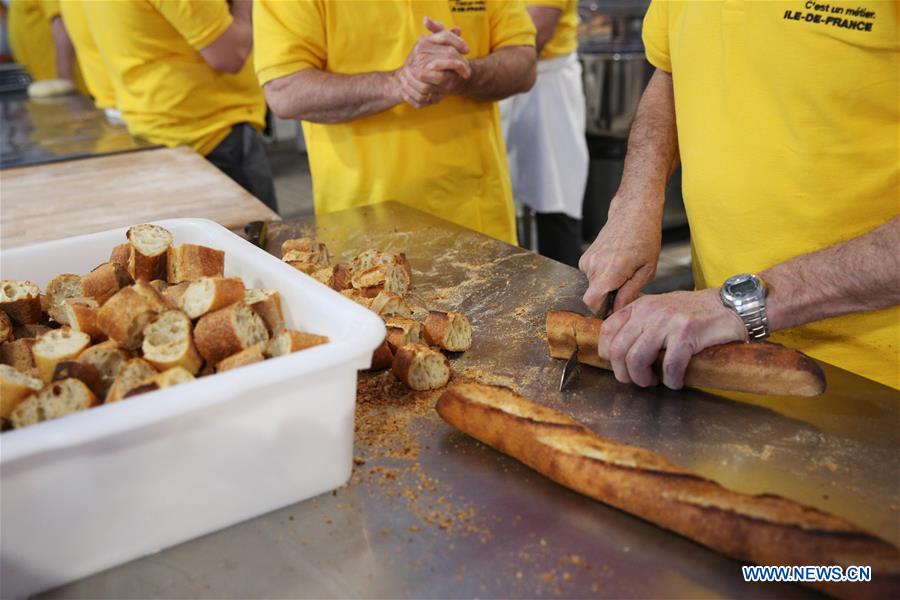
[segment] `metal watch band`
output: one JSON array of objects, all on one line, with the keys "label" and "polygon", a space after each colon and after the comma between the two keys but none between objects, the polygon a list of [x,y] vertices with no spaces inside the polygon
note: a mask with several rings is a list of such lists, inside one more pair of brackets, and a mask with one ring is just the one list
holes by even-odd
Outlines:
[{"label": "metal watch band", "polygon": [[739,310],[738,312],[748,332],[748,340],[752,341],[764,339],[769,336],[769,329],[765,303],[756,303],[756,305],[748,310]]}]

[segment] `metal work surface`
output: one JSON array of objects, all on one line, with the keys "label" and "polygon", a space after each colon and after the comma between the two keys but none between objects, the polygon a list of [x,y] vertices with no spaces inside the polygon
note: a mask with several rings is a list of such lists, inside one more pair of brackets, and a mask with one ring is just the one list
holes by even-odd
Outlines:
[{"label": "metal work surface", "polygon": [[[283,509],[47,593],[43,597],[365,597],[369,598],[546,597],[808,597],[814,594],[794,585],[743,584],[738,562],[564,488],[451,428],[432,409],[438,393],[409,394],[386,373],[361,374],[354,473],[349,484],[333,492]],[[829,391],[824,397],[807,399],[748,398],[736,401],[691,390],[642,389],[617,383],[611,374],[585,367],[568,392],[555,391],[563,362],[548,358],[543,330],[547,309],[582,309],[583,276],[568,267],[398,205],[388,204],[270,226],[269,250],[277,255],[281,240],[301,235],[316,235],[343,261],[368,248],[407,252],[414,270],[414,304],[465,311],[474,325],[474,348],[452,360],[455,377],[509,385],[527,396],[573,415],[605,437],[659,451],[671,460],[737,490],[780,494],[843,516],[897,544],[900,533],[897,508],[900,471],[898,460],[898,393],[872,382],[828,366]]]},{"label": "metal work surface", "polygon": [[156,145],[131,136],[123,124],[114,125],[109,122],[102,111],[95,108],[91,100],[79,94],[72,94],[51,98],[31,99],[24,94],[0,94],[0,168],[5,168],[55,162],[65,160],[151,148]]}]

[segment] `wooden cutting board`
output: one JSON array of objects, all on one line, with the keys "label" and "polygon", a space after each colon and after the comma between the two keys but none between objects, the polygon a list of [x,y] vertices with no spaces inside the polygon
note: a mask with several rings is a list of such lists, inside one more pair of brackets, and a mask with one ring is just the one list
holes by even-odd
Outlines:
[{"label": "wooden cutting board", "polygon": [[184,217],[201,217],[210,219],[230,228],[238,228],[253,220],[273,221],[281,218],[190,148],[156,149],[12,169],[0,170],[0,247],[6,248],[104,230],[158,219]]}]

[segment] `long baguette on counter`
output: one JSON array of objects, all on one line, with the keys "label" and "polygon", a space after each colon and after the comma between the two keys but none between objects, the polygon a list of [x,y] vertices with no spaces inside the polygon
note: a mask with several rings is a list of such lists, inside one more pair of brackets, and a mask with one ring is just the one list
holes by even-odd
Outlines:
[{"label": "long baguette on counter", "polygon": [[675,465],[655,452],[602,438],[567,415],[524,398],[507,388],[466,382],[450,386],[437,401],[437,411],[444,420],[474,438],[514,458],[564,486],[677,533],[735,559],[766,565],[871,565],[873,581],[861,584],[822,583],[813,585],[836,596],[900,598],[900,550],[847,521],[786,498],[768,494],[752,495],[728,490],[717,483]]},{"label": "long baguette on counter", "polygon": [[[825,375],[816,362],[800,352],[774,343],[762,342],[747,343],[734,342],[706,348],[692,357],[684,377],[684,385],[767,395],[816,397],[825,391]],[[597,350],[602,320],[567,311],[549,311],[546,320],[547,337],[551,358],[568,359],[575,350],[580,363],[610,370],[611,364],[599,356]],[[662,363],[664,352],[656,362],[658,368]]]}]

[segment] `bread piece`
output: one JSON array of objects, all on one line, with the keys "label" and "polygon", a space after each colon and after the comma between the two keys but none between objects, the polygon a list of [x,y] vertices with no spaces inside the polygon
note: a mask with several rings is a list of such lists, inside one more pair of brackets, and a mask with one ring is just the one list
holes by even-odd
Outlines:
[{"label": "bread piece", "polygon": [[265,360],[261,343],[250,347],[220,361],[216,366],[216,372],[222,372],[239,367],[259,362]]},{"label": "bread piece", "polygon": [[95,396],[102,397],[103,389],[102,379],[98,370],[94,365],[76,360],[58,362],[52,374],[51,381],[58,381],[71,378],[75,378],[85,383]]},{"label": "bread piece", "polygon": [[200,319],[194,330],[195,342],[198,350],[206,361],[216,364],[222,360],[253,345],[266,342],[269,336],[265,323],[258,314],[241,301],[214,312],[208,313]]},{"label": "bread piece", "polygon": [[[709,388],[767,395],[790,396],[817,396],[825,391],[825,377],[819,365],[809,357],[795,350],[777,344],[765,342],[733,342],[707,348],[694,355],[688,365],[684,380],[685,386]],[[577,349],[579,362],[606,369],[611,369],[610,363],[599,357],[597,349],[602,321],[567,311],[550,311],[547,316],[546,325],[548,342],[551,357],[568,359],[573,349]],[[665,352],[656,360],[656,370],[660,371]]]},{"label": "bread piece", "polygon": [[74,360],[86,348],[90,345],[90,336],[83,332],[75,331],[67,327],[56,330],[52,330],[37,338],[31,349],[40,378],[46,383],[52,381],[52,375],[57,363],[67,360]]},{"label": "bread piece", "polygon": [[202,360],[196,349],[193,341],[191,320],[180,310],[169,310],[161,314],[144,328],[142,346],[143,358],[158,370],[163,371],[179,366],[183,368],[192,374],[196,374],[202,366]]},{"label": "bread piece", "polygon": [[84,295],[81,276],[72,274],[60,274],[53,278],[48,284],[46,290],[46,295],[48,303],[47,312],[52,319],[63,325],[69,325],[65,309],[65,300],[69,298],[84,297]]},{"label": "bread piece", "polygon": [[145,393],[193,381],[197,378],[182,367],[174,367],[162,372],[151,376],[136,386],[126,392],[124,398],[128,398]]},{"label": "bread piece", "polygon": [[352,289],[351,279],[352,277],[352,272],[348,266],[344,264],[337,264],[337,265],[318,270],[313,273],[311,277],[337,291]]},{"label": "bread piece", "polygon": [[73,330],[87,333],[94,342],[105,340],[106,336],[99,327],[97,320],[97,316],[99,312],[99,307],[98,303],[95,299],[87,297],[81,298],[67,298],[63,304],[63,309],[66,321]]},{"label": "bread piece", "polygon": [[242,279],[238,277],[220,278],[212,278],[204,277],[190,284],[179,300],[179,308],[187,314],[189,318],[194,319],[232,304],[243,301],[245,296],[245,289]]},{"label": "bread piece", "polygon": [[0,310],[4,311],[13,322],[20,324],[41,323],[42,317],[40,288],[32,282],[28,281],[2,280],[0,284]]},{"label": "bread piece", "polygon": [[98,402],[96,397],[86,385],[78,379],[71,378],[50,383],[38,392],[21,402],[10,414],[10,419],[15,428],[19,428],[58,418],[96,406]]},{"label": "bread piece", "polygon": [[370,307],[373,298],[370,298],[365,294],[359,290],[353,289],[341,290],[341,294],[360,305],[366,308]]},{"label": "bread piece", "polygon": [[13,333],[16,340],[24,338],[36,338],[46,332],[52,330],[49,326],[37,323],[25,324],[14,325],[13,329]]},{"label": "bread piece", "polygon": [[308,253],[312,255],[312,261],[321,268],[330,266],[331,257],[326,245],[312,238],[304,237],[305,238],[290,239],[283,242],[281,247],[283,260],[299,260],[295,259],[284,258],[293,252]]},{"label": "bread piece", "polygon": [[394,351],[400,347],[412,343],[422,343],[422,332],[423,328],[422,323],[410,318],[400,317],[394,317],[386,320],[387,334],[386,341]]},{"label": "bread piece", "polygon": [[116,402],[122,400],[130,391],[139,386],[146,380],[156,375],[157,371],[151,364],[140,358],[132,358],[123,365],[113,383],[108,390],[105,402],[110,403]]},{"label": "bread piece", "polygon": [[148,281],[144,280],[138,280],[132,287],[137,292],[148,302],[155,312],[160,313],[172,309],[179,308],[171,304],[167,297]]},{"label": "bread piece", "polygon": [[114,247],[110,255],[109,262],[118,266],[126,275],[130,281],[125,282],[122,287],[125,285],[130,285],[134,281],[129,272],[128,271],[128,265],[131,252],[131,247],[130,243],[124,243]]},{"label": "bread piece", "polygon": [[370,365],[369,370],[376,371],[388,369],[392,367],[395,355],[395,348],[390,345],[386,339],[373,352],[372,359]]},{"label": "bread piece", "polygon": [[265,354],[269,357],[276,357],[286,355],[301,350],[324,344],[328,342],[328,337],[310,333],[293,330],[284,330],[273,338],[268,344],[265,349]]},{"label": "bread piece", "polygon": [[[667,461],[662,455],[637,447],[613,442],[599,436],[566,415],[528,400],[506,388],[472,383],[451,385],[437,402],[437,411],[445,421],[484,443],[515,458],[562,485],[682,535],[733,558],[765,565],[872,565],[873,581],[865,585],[865,596],[894,597],[900,581],[900,550],[842,519],[788,499],[769,494],[752,495],[735,492]],[[861,594],[861,588],[831,584],[820,587],[830,593]]]},{"label": "bread piece", "polygon": [[260,315],[265,323],[271,336],[276,334],[284,328],[284,318],[282,310],[280,295],[278,291],[273,289],[264,289],[259,288],[246,290],[244,298],[244,303]]},{"label": "bread piece", "polygon": [[120,346],[127,349],[135,349],[140,347],[142,339],[142,331],[149,321],[159,312],[153,303],[147,299],[146,295],[139,292],[132,286],[121,289],[100,308],[97,317],[97,324],[101,331]]},{"label": "bread piece", "polygon": [[142,224],[130,228],[127,232],[130,248],[127,269],[129,274],[135,282],[142,280],[150,281],[156,279],[166,278],[166,258],[168,249],[172,244],[173,238],[170,232],[160,226],[151,224]]},{"label": "bread piece", "polygon": [[131,353],[121,348],[113,340],[109,340],[85,349],[78,357],[78,361],[95,367],[99,373],[101,382],[98,398],[105,398],[109,390],[125,363],[132,357]]},{"label": "bread piece", "polygon": [[183,243],[176,246],[168,247],[166,265],[168,283],[173,284],[189,281],[195,281],[203,277],[223,277],[225,253],[220,250],[199,245]]},{"label": "bread piece", "polygon": [[365,290],[374,288],[403,295],[408,289],[410,281],[408,274],[402,267],[392,264],[379,264],[360,271],[355,271],[351,280],[352,286],[356,289]]},{"label": "bread piece", "polygon": [[28,375],[6,364],[0,364],[0,418],[9,418],[11,413],[26,397],[37,392],[43,387],[43,383],[39,378]]},{"label": "bread piece", "polygon": [[370,249],[356,256],[351,262],[350,268],[354,272],[358,272],[377,265],[393,265],[401,267],[406,272],[408,281],[412,281],[412,272],[410,264],[405,254],[401,253],[397,254],[393,253],[381,252]]},{"label": "bread piece", "polygon": [[94,298],[101,306],[120,289],[131,284],[131,279],[126,270],[114,263],[103,263],[81,278],[82,296]]},{"label": "bread piece", "polygon": [[[169,285],[167,281],[161,279],[157,279],[149,282],[151,286],[165,298],[170,302],[172,301],[167,297],[166,292],[169,287]],[[186,284],[190,282],[185,282]]]},{"label": "bread piece", "polygon": [[0,310],[0,343],[4,343],[15,339],[13,325],[11,320],[8,316],[5,311]]},{"label": "bread piece", "polygon": [[13,341],[0,344],[0,363],[8,365],[24,373],[36,372],[36,367],[33,355],[31,349],[37,338],[20,338]]},{"label": "bread piece", "polygon": [[414,390],[420,391],[438,389],[447,384],[450,376],[450,364],[446,357],[441,353],[421,344],[408,344],[397,349],[392,366],[393,373],[406,385]]},{"label": "bread piece", "polygon": [[320,252],[314,251],[309,251],[291,250],[283,255],[282,260],[298,270],[310,275],[321,269],[329,266],[327,260]]},{"label": "bread piece", "polygon": [[412,317],[412,311],[401,295],[392,292],[382,291],[373,299],[369,307],[374,312],[384,319],[392,317]]},{"label": "bread piece", "polygon": [[466,316],[457,312],[430,311],[424,323],[424,340],[429,344],[453,352],[467,351],[472,345],[472,331],[471,326]]},{"label": "bread piece", "polygon": [[183,295],[188,289],[192,282],[187,281],[176,284],[170,285],[167,284],[165,288],[161,290],[159,290],[168,303],[174,307],[180,307]]}]

